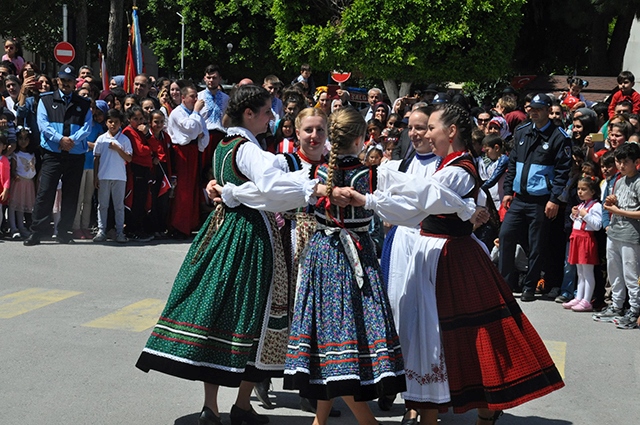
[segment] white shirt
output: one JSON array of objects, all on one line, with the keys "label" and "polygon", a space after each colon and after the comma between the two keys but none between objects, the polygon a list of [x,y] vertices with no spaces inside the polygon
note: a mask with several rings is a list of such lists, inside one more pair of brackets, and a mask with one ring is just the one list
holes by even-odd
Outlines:
[{"label": "white shirt", "polygon": [[277,156],[267,151],[262,150],[254,135],[244,128],[238,127],[230,127],[227,131],[227,136],[239,135],[251,141],[244,143],[237,149],[236,164],[239,171],[250,180],[240,186],[229,183],[217,182],[224,187],[221,198],[226,205],[233,208],[241,204],[259,210],[277,212],[295,209],[307,205],[311,200],[317,180],[309,180],[308,171],[303,169],[296,172],[287,172],[286,162],[279,161]]},{"label": "white shirt", "polygon": [[220,90],[217,90],[215,95],[212,95],[215,100],[215,102],[219,109],[216,114],[209,106],[207,99],[207,92],[211,93],[206,89],[199,92],[197,96],[199,100],[205,100],[205,106],[201,109],[199,113],[206,123],[206,128],[209,130],[218,130],[224,132],[225,130],[222,124],[222,118],[227,108],[229,101],[229,96]]},{"label": "white shirt", "polygon": [[114,136],[107,132],[99,136],[95,143],[93,152],[94,156],[100,158],[98,169],[98,180],[114,180],[127,181],[126,166],[126,162],[119,154],[116,150],[108,148],[111,142],[117,143],[124,152],[128,154],[132,154],[132,147],[129,138],[120,131]]},{"label": "white shirt", "polygon": [[602,204],[599,202],[593,200],[587,203],[583,202],[578,206],[578,210],[588,209],[587,214],[582,218],[579,213],[575,217],[572,213],[569,217],[573,220],[573,224],[572,228],[578,230],[582,229],[583,222],[586,227],[582,230],[591,231],[597,231],[601,229],[602,225]]},{"label": "white shirt", "polygon": [[[366,209],[374,210],[383,220],[393,224],[410,227],[417,227],[424,218],[432,214],[446,214],[455,213],[464,221],[468,221],[476,210],[476,202],[471,198],[461,198],[474,188],[475,181],[471,175],[460,167],[453,166],[444,168],[434,173],[430,179],[415,175],[395,171],[389,167],[381,167],[378,171],[378,189],[372,194],[366,194]],[[483,192],[478,193],[478,205],[484,205],[487,197],[482,197]]]},{"label": "white shirt", "polygon": [[200,152],[204,152],[209,142],[209,136],[205,121],[197,112],[188,110],[184,105],[180,105],[172,111],[169,117],[169,121],[167,125],[167,131],[170,136],[173,144],[185,146],[189,144],[194,140],[198,139],[198,148]]}]

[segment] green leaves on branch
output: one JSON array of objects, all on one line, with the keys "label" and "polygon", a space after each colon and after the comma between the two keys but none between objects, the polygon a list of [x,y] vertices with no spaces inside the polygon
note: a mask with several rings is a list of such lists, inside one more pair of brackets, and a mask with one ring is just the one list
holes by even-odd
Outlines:
[{"label": "green leaves on branch", "polygon": [[[272,14],[276,23],[274,51],[285,64],[294,66],[306,61],[319,70],[342,69],[359,72],[368,77],[385,79],[392,78],[413,81],[461,81],[495,79],[505,74],[510,68],[510,61],[520,25],[522,0],[478,0],[456,1],[407,0],[400,2],[395,0],[309,1],[273,0]],[[343,10],[326,8],[328,4],[347,4]]]}]

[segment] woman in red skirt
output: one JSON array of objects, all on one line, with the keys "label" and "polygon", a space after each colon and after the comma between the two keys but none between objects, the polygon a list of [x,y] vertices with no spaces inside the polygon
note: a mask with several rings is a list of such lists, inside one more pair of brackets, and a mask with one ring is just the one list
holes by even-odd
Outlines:
[{"label": "woman in red skirt", "polygon": [[[388,171],[379,172],[377,192],[365,196],[352,192],[352,204],[374,210],[385,221],[398,225],[415,226],[420,224],[422,237],[415,243],[407,268],[406,289],[400,300],[399,309],[415,312],[414,319],[397,323],[405,364],[407,391],[402,394],[408,408],[420,410],[420,424],[436,425],[438,413],[453,408],[455,414],[478,408],[477,425],[493,424],[503,410],[517,406],[563,387],[564,383],[541,339],[516,302],[511,291],[479,241],[472,235],[475,205],[486,201],[479,190],[481,183],[470,152],[472,122],[466,111],[456,105],[440,105],[429,118],[427,134],[434,154],[444,159],[431,179],[419,181],[414,176]],[[467,202],[466,206],[457,204],[456,197]],[[402,424],[417,423],[412,418]]]}]

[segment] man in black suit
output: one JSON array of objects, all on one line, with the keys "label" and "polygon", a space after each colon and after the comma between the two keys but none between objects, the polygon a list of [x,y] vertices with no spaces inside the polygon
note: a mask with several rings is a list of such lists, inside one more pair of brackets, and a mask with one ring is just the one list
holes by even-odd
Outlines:
[{"label": "man in black suit", "polygon": [[368,100],[369,106],[362,109],[361,112],[362,115],[367,122],[374,117],[374,113],[373,108],[375,104],[382,101],[382,91],[378,88],[373,87],[368,92]]}]

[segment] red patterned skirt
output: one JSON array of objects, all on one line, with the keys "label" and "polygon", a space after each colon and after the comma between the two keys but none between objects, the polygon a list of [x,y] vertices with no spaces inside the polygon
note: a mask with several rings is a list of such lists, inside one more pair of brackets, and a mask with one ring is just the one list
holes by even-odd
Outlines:
[{"label": "red patterned skirt", "polygon": [[573,229],[570,236],[568,262],[570,264],[584,264],[595,265],[599,264],[598,247],[595,235],[595,232],[578,229]]},{"label": "red patterned skirt", "polygon": [[408,408],[436,408],[444,413],[451,406],[456,414],[475,408],[487,408],[493,410],[503,410],[517,406],[563,387],[564,383],[541,339],[520,308],[507,284],[480,245],[470,235],[449,239],[443,248],[438,264],[436,283],[436,295],[444,354],[449,381],[451,402],[446,404],[406,402]]}]

